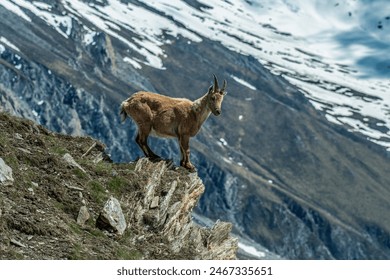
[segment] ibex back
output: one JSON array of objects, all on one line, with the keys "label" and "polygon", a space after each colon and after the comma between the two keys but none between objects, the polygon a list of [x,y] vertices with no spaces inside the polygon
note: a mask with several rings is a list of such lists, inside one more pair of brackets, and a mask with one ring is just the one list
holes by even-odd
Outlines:
[{"label": "ibex back", "polygon": [[123,122],[128,115],[134,120],[138,127],[138,133],[136,137],[136,142],[140,147],[146,157],[153,159],[160,158],[152,151],[148,145],[147,140],[150,134],[161,137],[174,137],[178,139],[181,152],[181,158],[180,165],[193,172],[195,168],[190,161],[190,154],[189,139],[197,134],[205,120],[208,118],[211,113],[217,116],[221,114],[221,107],[223,99],[226,94],[226,83],[225,79],[221,89],[219,88],[217,79],[214,74],[214,85],[210,86],[207,93],[198,99],[193,101],[183,98],[174,98],[154,93],[142,91],[135,93],[121,104],[121,110],[120,114]]}]

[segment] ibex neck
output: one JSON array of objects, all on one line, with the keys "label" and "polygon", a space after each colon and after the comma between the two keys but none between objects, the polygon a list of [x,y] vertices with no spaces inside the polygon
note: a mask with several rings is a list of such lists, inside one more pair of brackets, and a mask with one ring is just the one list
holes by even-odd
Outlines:
[{"label": "ibex neck", "polygon": [[207,94],[194,101],[193,108],[193,110],[196,116],[196,118],[199,122],[199,125],[202,125],[204,121],[208,118],[211,112],[211,111],[208,106],[208,98]]}]

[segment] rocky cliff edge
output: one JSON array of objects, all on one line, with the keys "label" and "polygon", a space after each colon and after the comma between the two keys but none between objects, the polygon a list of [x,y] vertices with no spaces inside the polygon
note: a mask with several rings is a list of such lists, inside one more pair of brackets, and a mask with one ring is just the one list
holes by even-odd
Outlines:
[{"label": "rocky cliff edge", "polygon": [[89,137],[74,137],[53,133],[33,122],[0,113],[0,259],[236,259],[237,239],[229,235],[232,228],[231,223],[217,222],[210,228],[200,227],[192,221],[192,211],[206,188],[196,173],[189,173],[183,169],[172,166],[165,161],[151,162],[144,158],[132,163],[124,164],[112,163],[104,151],[104,145]]}]

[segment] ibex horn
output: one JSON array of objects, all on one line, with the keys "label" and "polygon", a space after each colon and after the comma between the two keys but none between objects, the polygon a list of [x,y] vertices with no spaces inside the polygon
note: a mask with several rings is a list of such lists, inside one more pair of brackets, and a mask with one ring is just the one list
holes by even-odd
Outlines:
[{"label": "ibex horn", "polygon": [[221,90],[222,92],[225,91],[227,83],[226,80],[224,80],[223,85]]},{"label": "ibex horn", "polygon": [[217,91],[219,88],[217,79],[215,75],[216,74],[213,74],[214,78],[214,91]]}]

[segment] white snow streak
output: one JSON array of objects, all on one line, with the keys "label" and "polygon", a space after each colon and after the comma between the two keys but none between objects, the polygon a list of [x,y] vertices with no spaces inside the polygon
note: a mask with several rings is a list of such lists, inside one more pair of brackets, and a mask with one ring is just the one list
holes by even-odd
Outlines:
[{"label": "white snow streak", "polygon": [[[11,48],[19,52],[20,52],[19,48],[18,48],[8,40],[4,37],[1,36],[0,38],[0,42],[1,42]],[[0,53],[4,52],[5,51],[4,47],[1,48],[0,46]]]},{"label": "white snow streak", "polygon": [[243,242],[238,242],[238,244],[239,248],[253,256],[261,258],[263,258],[267,255],[263,252],[259,251],[255,248],[252,246],[247,245],[242,243]]},{"label": "white snow streak", "polygon": [[237,82],[247,87],[252,90],[257,90],[256,87],[245,81],[233,75],[230,76]]}]

